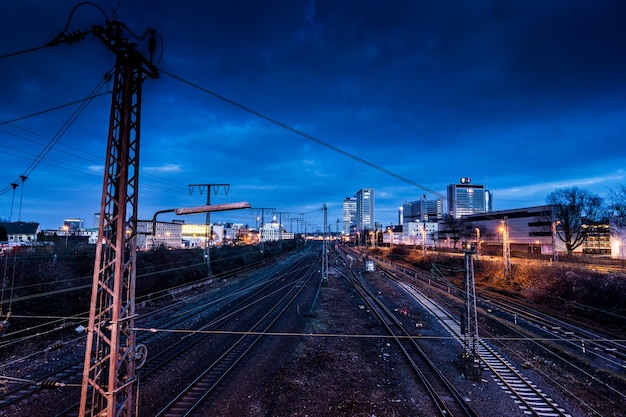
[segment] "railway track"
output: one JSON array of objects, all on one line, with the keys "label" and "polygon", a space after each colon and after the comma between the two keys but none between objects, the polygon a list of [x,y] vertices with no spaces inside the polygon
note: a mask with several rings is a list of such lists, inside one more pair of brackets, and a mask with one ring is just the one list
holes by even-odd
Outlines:
[{"label": "railway track", "polygon": [[[293,256],[291,261],[267,267],[248,279],[234,291],[230,288],[212,292],[212,297],[207,299],[206,294],[186,299],[186,308],[170,314],[161,310],[153,313],[162,317],[157,320],[151,318],[152,312],[137,319],[137,327],[142,325],[163,330],[159,332],[153,332],[146,328],[138,328],[137,344],[146,344],[150,351],[155,344],[160,347],[155,348],[159,353],[149,357],[138,373],[143,381],[168,363],[183,355],[206,336],[203,330],[216,328],[234,317],[241,311],[254,304],[254,300],[262,298],[285,285],[281,282],[287,269],[300,271],[310,263],[311,254],[302,252]],[[83,367],[83,352],[68,359],[66,364],[51,371],[40,373],[35,381],[12,381],[9,388],[0,393],[0,416],[6,410],[18,406],[24,407],[33,397],[44,393],[44,388],[80,386]],[[76,416],[78,411],[77,397],[76,402],[57,412],[54,416]],[[165,330],[185,328],[190,330],[177,341],[171,341],[171,335]]]},{"label": "railway track", "polygon": [[269,292],[263,297],[265,305],[272,306],[257,319],[258,315],[254,314],[255,320],[238,332],[239,336],[230,344],[224,352],[176,395],[168,404],[154,415],[158,417],[176,417],[189,416],[201,407],[205,400],[243,359],[273,326],[277,322],[281,319],[287,310],[299,297],[305,287],[317,274],[318,266],[317,262],[312,262],[305,271],[295,270],[282,280],[282,286]]},{"label": "railway track", "polygon": [[[567,412],[526,377],[520,371],[489,344],[482,340],[478,340],[477,352],[483,367],[491,371],[494,381],[510,395],[524,413],[549,417],[571,417],[571,415]],[[465,342],[459,322],[447,311],[438,305],[417,288],[398,279],[397,284],[418,301],[428,311],[435,316],[444,329],[460,344],[464,346]]]},{"label": "railway track", "polygon": [[[596,390],[601,402],[608,401],[607,406],[612,409],[611,401],[626,401],[626,395],[621,387],[624,373],[624,348],[623,337],[608,335],[603,331],[590,329],[583,326],[576,320],[559,319],[558,312],[545,312],[514,299],[486,291],[477,291],[479,307],[484,316],[504,327],[509,334],[514,334],[515,342],[509,341],[506,348],[515,354],[515,349],[512,344],[526,341],[533,344],[536,349],[545,353],[545,357],[558,362],[590,382],[584,386],[583,391]],[[387,270],[391,278],[413,283],[418,287],[441,293],[446,293],[448,298],[463,302],[459,295],[459,290],[451,281],[442,276],[437,276],[383,259],[378,259],[380,268]],[[592,404],[584,399],[585,393],[577,393],[568,387],[557,385],[559,389],[574,398],[593,415],[602,416],[603,412],[598,410],[598,405]],[[481,334],[487,335],[491,332],[481,328]]]},{"label": "railway track", "polygon": [[517,324],[523,320],[541,328],[553,336],[554,341],[560,341],[572,349],[592,356],[605,362],[607,366],[614,367],[617,371],[626,372],[626,345],[623,341],[619,341],[606,336],[600,332],[591,330],[556,318],[541,312],[533,310],[519,304],[508,303],[494,298],[487,298],[484,303],[492,306],[492,310],[497,310],[509,315],[508,320]]},{"label": "railway track", "polygon": [[361,277],[357,275],[344,258],[344,262],[347,279],[385,328],[389,335],[391,335],[431,398],[434,406],[440,416],[448,417],[453,416],[479,416],[480,414],[473,410],[454,386],[443,374],[416,341],[395,315],[364,283]]}]

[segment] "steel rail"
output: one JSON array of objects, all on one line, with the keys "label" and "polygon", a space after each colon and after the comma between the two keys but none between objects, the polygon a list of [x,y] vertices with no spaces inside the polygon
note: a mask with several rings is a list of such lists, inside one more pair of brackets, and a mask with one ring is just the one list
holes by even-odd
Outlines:
[{"label": "steel rail", "polygon": [[347,279],[378,319],[389,335],[393,337],[396,343],[426,389],[439,415],[443,417],[457,416],[470,416],[474,417],[479,415],[464,399],[454,386],[443,374],[416,341],[415,336],[410,334],[389,308],[365,285],[343,258]]},{"label": "steel rail", "polygon": [[250,326],[248,330],[241,336],[220,356],[192,381],[164,407],[154,417],[176,417],[189,416],[200,407],[207,398],[252,349],[257,343],[263,339],[263,333],[267,332],[285,313],[287,309],[300,295],[316,271],[317,262],[310,265],[309,269],[302,276],[297,272],[293,275],[300,275],[293,281],[289,281],[284,287],[288,290],[283,294],[278,294],[281,298],[276,302],[271,298],[272,308]]},{"label": "steel rail", "polygon": [[[191,305],[184,310],[152,325],[164,332],[140,332],[137,340],[146,344],[167,334],[167,329],[174,329],[178,326],[184,326],[185,321],[193,318],[195,322],[188,332],[178,340],[170,343],[156,355],[149,356],[145,364],[139,371],[140,378],[145,383],[147,377],[156,372],[203,340],[207,333],[203,332],[229,320],[261,298],[281,287],[282,271],[293,270],[295,265],[307,262],[306,251],[298,253],[291,257],[290,262],[271,266],[247,281],[244,285],[217,298],[206,299],[206,294],[198,296],[199,302]],[[75,403],[58,413],[54,417],[63,417],[74,415],[79,403]],[[209,314],[211,309],[218,309],[222,308],[217,315]]]}]

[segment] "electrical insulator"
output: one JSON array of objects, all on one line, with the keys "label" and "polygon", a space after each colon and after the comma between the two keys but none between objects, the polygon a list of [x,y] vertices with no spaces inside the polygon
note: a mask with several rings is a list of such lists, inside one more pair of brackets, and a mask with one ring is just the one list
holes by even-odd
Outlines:
[{"label": "electrical insulator", "polygon": [[52,378],[48,378],[43,380],[38,384],[44,389],[50,389],[58,387],[62,387],[66,385],[62,383],[59,383],[57,379]]},{"label": "electrical insulator", "polygon": [[5,319],[6,320],[1,321],[0,324],[0,337],[3,337],[5,334],[9,326],[9,321]]},{"label": "electrical insulator", "polygon": [[71,321],[62,324],[55,328],[54,330],[62,330],[70,328],[74,328],[74,327],[76,323]]},{"label": "electrical insulator", "polygon": [[81,41],[85,38],[85,34],[83,32],[79,31],[75,31],[66,35],[66,40],[68,44],[73,44]]},{"label": "electrical insulator", "polygon": [[154,30],[150,30],[151,37],[149,38],[148,45],[148,49],[151,54],[155,53],[156,51],[156,43],[155,34]]},{"label": "electrical insulator", "polygon": [[62,347],[63,347],[63,342],[59,341],[56,342],[52,344],[53,345],[48,346],[47,351],[51,351],[59,349]]}]

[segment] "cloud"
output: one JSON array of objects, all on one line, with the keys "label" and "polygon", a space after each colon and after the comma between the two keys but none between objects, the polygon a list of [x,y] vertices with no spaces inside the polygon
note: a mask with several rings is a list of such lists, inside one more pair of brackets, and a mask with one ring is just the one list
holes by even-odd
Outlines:
[{"label": "cloud", "polygon": [[497,189],[492,190],[494,194],[494,199],[501,200],[513,199],[528,198],[532,196],[542,195],[546,196],[550,193],[558,189],[563,188],[580,187],[578,188],[588,189],[593,192],[604,189],[606,192],[610,187],[615,187],[617,183],[625,181],[626,175],[625,170],[620,170],[601,176],[597,176],[573,179],[567,179],[538,183],[522,186]]},{"label": "cloud", "polygon": [[181,172],[181,166],[178,164],[166,164],[161,166],[147,167],[143,168],[144,171],[148,173],[164,173]]}]

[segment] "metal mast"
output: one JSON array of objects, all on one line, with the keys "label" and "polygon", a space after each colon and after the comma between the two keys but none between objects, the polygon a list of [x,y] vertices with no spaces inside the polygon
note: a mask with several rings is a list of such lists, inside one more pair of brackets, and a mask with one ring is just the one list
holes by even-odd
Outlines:
[{"label": "metal mast", "polygon": [[280,250],[282,251],[283,247],[283,234],[282,215],[285,214],[288,218],[289,212],[278,212],[278,211],[274,213],[279,215],[278,223],[279,243]]},{"label": "metal mast", "polygon": [[475,252],[471,250],[464,251],[465,275],[465,309],[464,313],[465,319],[465,346],[466,350],[464,354],[464,358],[466,362],[468,374],[470,378],[475,380],[479,378],[481,372],[480,365],[480,361],[477,350],[478,336],[478,328],[475,283],[474,276],[473,255]]},{"label": "metal mast", "polygon": [[[136,350],[134,329],[135,306],[136,250],[141,90],[143,79],[150,77],[158,77],[158,69],[135,49],[135,45],[122,36],[124,26],[118,22],[108,22],[105,28],[97,26],[90,29],[104,44],[116,54],[116,59],[105,167],[94,270],[79,416],[136,416],[137,392],[136,362],[141,360],[145,353],[142,349]],[[155,43],[153,37],[150,42],[151,56]]]},{"label": "metal mast", "polygon": [[510,246],[508,224],[508,220],[506,216],[505,216],[501,223],[502,224],[503,242],[503,255],[502,253],[503,258],[504,274],[506,279],[510,278],[511,266],[511,259]]},{"label": "metal mast", "polygon": [[259,210],[261,214],[261,225],[259,231],[259,239],[260,251],[262,255],[264,253],[266,236],[265,236],[264,232],[265,224],[265,214],[266,210],[270,211],[273,215],[276,209],[274,208],[257,208],[257,217],[258,215]]},{"label": "metal mast", "polygon": [[322,268],[322,282],[327,285],[328,281],[328,255],[329,251],[328,236],[327,229],[328,231],[327,208],[326,204],[323,205],[324,217],[323,245]]},{"label": "metal mast", "polygon": [[[212,234],[213,228],[210,221],[210,212],[206,211],[206,231],[207,235],[206,238],[206,242],[204,251],[204,255],[207,266],[208,272],[208,277],[212,274],[210,262],[210,244],[212,240]],[[191,195],[195,187],[199,187],[201,196],[205,186],[207,189],[207,198],[206,205],[209,206],[210,204],[211,188],[214,187],[215,189],[215,193],[219,192],[219,187],[224,187],[225,194],[228,195],[230,184],[188,184],[189,190]]]}]

